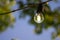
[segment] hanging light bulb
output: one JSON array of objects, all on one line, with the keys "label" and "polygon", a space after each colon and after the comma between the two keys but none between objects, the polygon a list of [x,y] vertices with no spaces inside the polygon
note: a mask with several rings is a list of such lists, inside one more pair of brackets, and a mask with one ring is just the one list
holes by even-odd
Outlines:
[{"label": "hanging light bulb", "polygon": [[44,18],[42,13],[43,5],[44,4],[40,3],[39,4],[37,8],[37,11],[34,17],[34,21],[37,23],[39,23],[43,22]]},{"label": "hanging light bulb", "polygon": [[44,21],[44,17],[42,13],[36,13],[34,17],[34,21],[37,23],[42,23]]},{"label": "hanging light bulb", "polygon": [[43,4],[48,4],[49,1],[53,1],[51,0],[41,3],[39,3],[37,10],[37,11],[34,17],[34,21],[37,23],[42,23],[44,21],[44,17],[42,11],[43,13]]}]

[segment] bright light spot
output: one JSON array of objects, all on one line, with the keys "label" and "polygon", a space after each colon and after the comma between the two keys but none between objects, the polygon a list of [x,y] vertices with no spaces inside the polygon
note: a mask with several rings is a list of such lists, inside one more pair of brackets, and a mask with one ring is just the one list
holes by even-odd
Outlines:
[{"label": "bright light spot", "polygon": [[42,23],[44,21],[44,17],[43,14],[39,13],[40,14],[36,14],[34,17],[34,21],[37,23]]}]

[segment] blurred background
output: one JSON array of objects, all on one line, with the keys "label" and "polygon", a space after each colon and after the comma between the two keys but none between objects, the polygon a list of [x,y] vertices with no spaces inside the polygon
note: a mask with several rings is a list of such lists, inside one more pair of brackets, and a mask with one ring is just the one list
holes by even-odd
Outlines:
[{"label": "blurred background", "polygon": [[[49,4],[46,4],[43,6],[44,10],[43,15],[44,13],[44,20],[41,24],[40,22],[39,24],[34,21],[34,15],[37,9],[37,5],[38,7],[37,3],[38,5],[41,1],[41,3],[49,0],[0,0],[0,33],[0,40],[60,40],[60,0],[53,0],[51,1],[47,3]],[[16,10],[17,9],[22,9],[17,11],[12,12],[10,11]],[[2,14],[3,14],[5,15],[1,15]],[[7,12],[11,12],[9,13]],[[4,14],[6,13],[8,14]],[[28,8],[25,8],[26,7]]]}]

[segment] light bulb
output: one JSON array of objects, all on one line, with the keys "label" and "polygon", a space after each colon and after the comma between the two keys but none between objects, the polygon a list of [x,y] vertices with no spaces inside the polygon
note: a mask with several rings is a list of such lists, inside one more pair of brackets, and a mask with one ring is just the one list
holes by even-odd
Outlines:
[{"label": "light bulb", "polygon": [[36,13],[34,17],[34,21],[37,23],[42,23],[44,21],[44,17],[42,13]]}]

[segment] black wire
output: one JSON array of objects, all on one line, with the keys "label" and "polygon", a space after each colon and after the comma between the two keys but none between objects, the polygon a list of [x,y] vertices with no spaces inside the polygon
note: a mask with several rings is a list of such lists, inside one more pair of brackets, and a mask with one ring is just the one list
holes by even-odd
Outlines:
[{"label": "black wire", "polygon": [[3,13],[0,14],[0,15],[4,15],[9,14],[13,12],[15,12],[21,10],[28,8],[29,7],[25,7],[22,9],[17,9],[9,12]]},{"label": "black wire", "polygon": [[[9,12],[3,13],[0,14],[0,15],[4,15],[9,14],[16,11],[23,10],[21,9],[17,9]],[[38,11],[40,11],[43,9],[40,10],[40,5],[45,4],[47,2],[51,1],[53,0],[49,0],[45,2],[39,4],[38,9]],[[30,7],[25,7],[22,9],[28,8]]]}]

